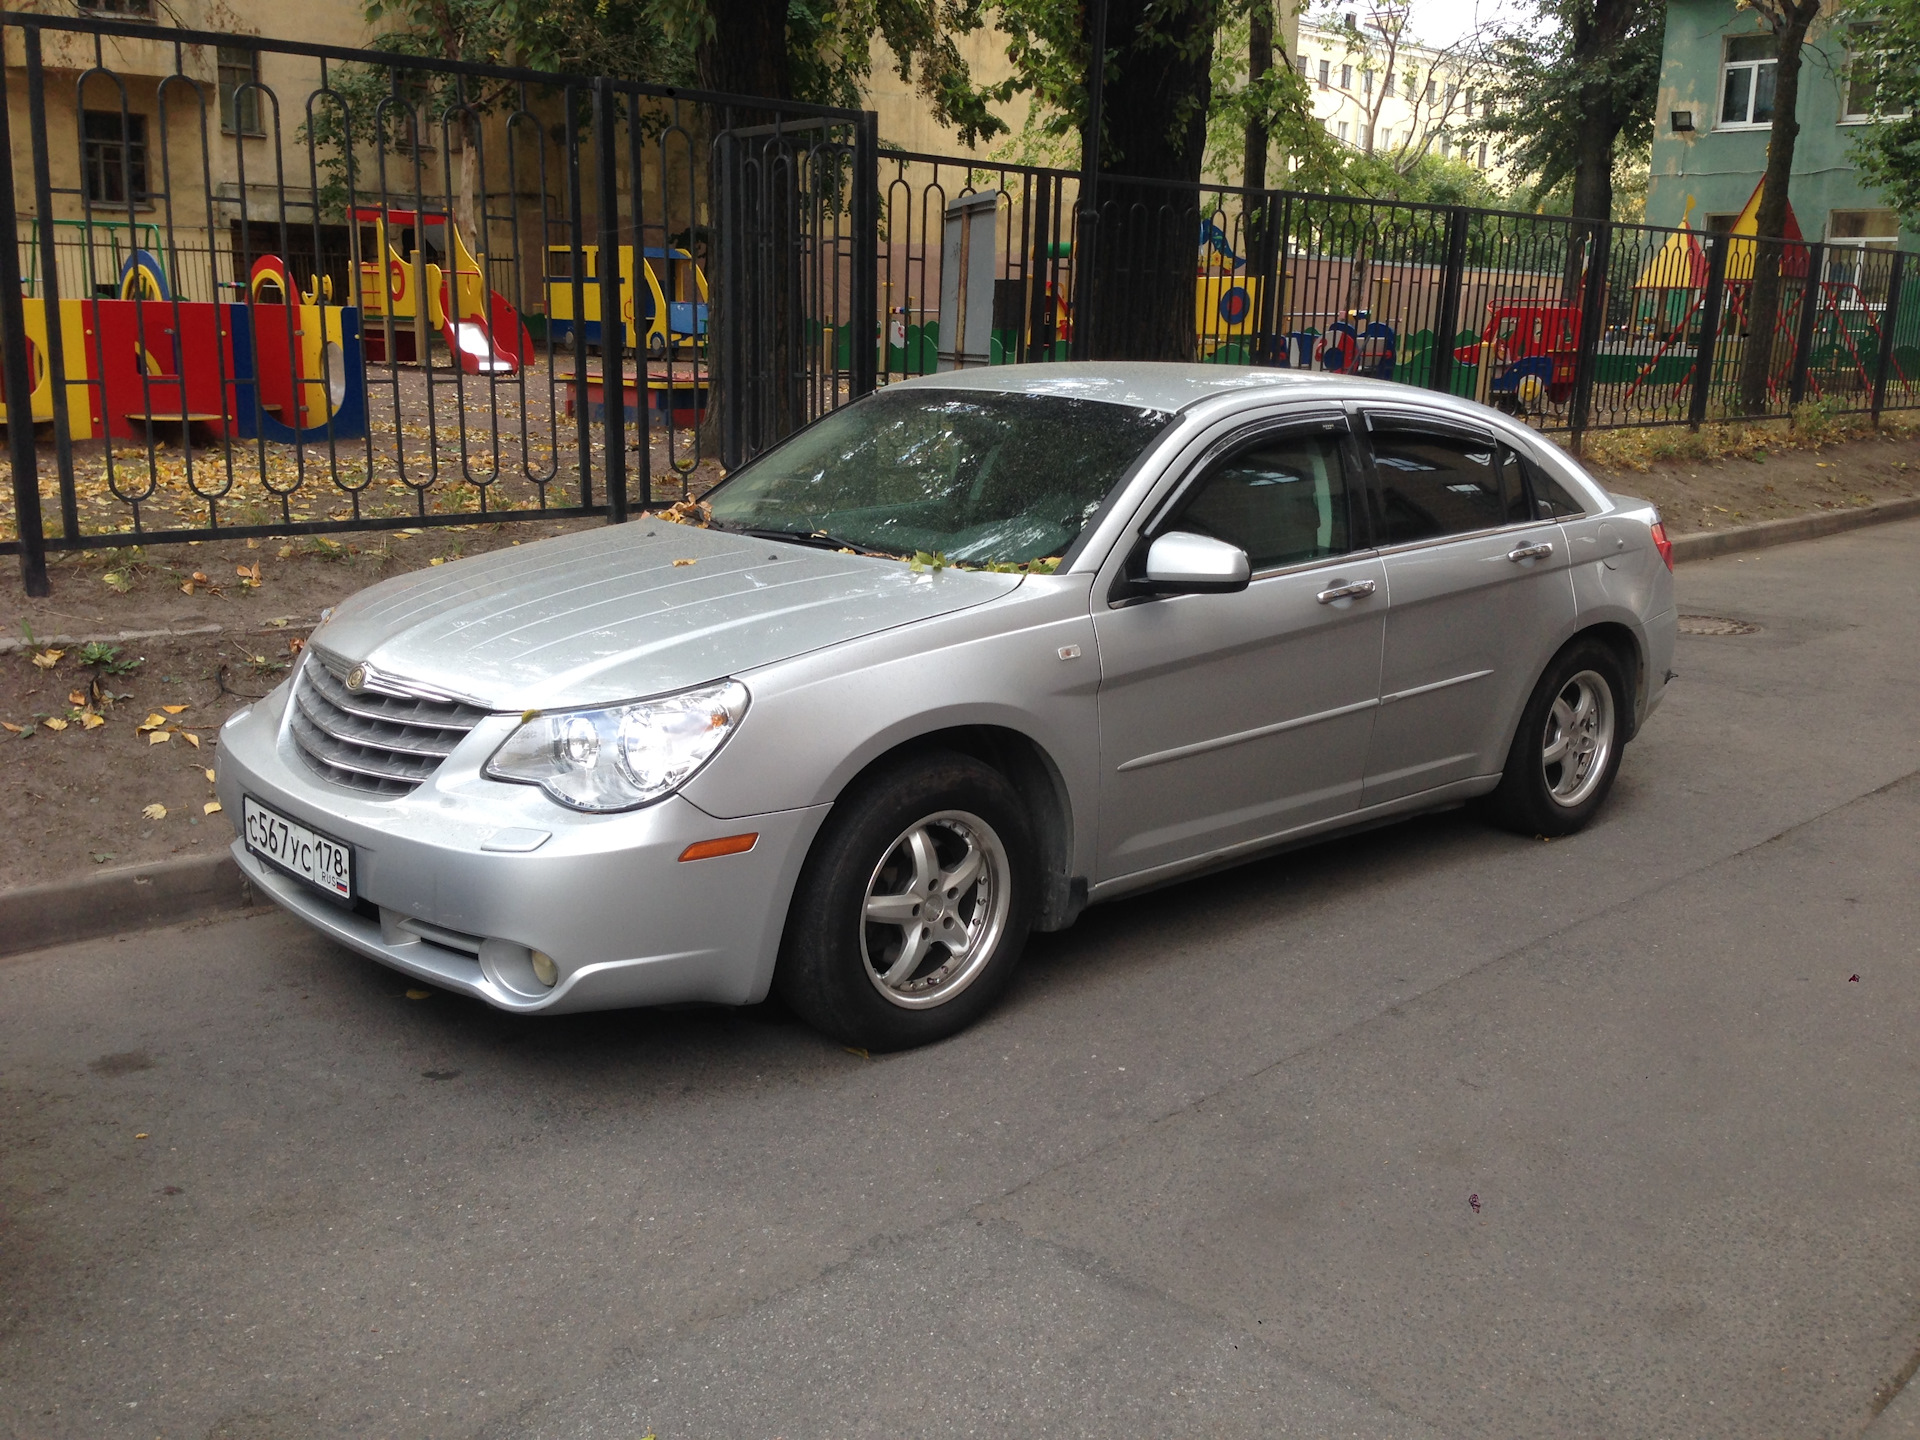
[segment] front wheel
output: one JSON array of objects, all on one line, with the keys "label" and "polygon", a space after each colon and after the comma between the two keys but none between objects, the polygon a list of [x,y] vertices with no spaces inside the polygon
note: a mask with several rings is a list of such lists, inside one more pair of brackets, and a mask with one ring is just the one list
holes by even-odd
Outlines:
[{"label": "front wheel", "polygon": [[964,1028],[993,1004],[1017,964],[1031,922],[1034,866],[1030,826],[1016,793],[1002,774],[973,758],[941,750],[913,757],[865,779],[837,803],[803,870],[788,921],[775,981],[779,994],[805,1021],[841,1040],[873,1051],[926,1044]]},{"label": "front wheel", "polygon": [[1614,652],[1598,642],[1586,641],[1569,646],[1548,666],[1524,711],[1498,788],[1487,798],[1486,808],[1493,821],[1519,833],[1555,837],[1573,834],[1585,826],[1603,802],[1619,769],[1630,695]]}]

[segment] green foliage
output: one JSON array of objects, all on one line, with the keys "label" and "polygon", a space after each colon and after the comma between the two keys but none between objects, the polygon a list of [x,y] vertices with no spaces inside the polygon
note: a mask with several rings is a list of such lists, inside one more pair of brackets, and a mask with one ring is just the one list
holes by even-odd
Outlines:
[{"label": "green foliage", "polygon": [[1920,0],[1859,0],[1841,14],[1845,21],[1872,27],[1876,45],[1855,57],[1850,80],[1873,87],[1875,111],[1889,117],[1858,130],[1851,151],[1864,181],[1880,190],[1888,204],[1910,223],[1920,219]]},{"label": "green foliage", "polygon": [[1239,0],[1226,15],[1215,39],[1212,69],[1212,101],[1208,115],[1207,173],[1238,180],[1243,163],[1244,139],[1249,125],[1263,122],[1269,133],[1269,183],[1295,189],[1328,190],[1339,183],[1347,150],[1337,145],[1314,115],[1311,86],[1276,50],[1274,67],[1257,81],[1248,80],[1249,18],[1245,0]]},{"label": "green foliage", "polygon": [[1516,174],[1534,176],[1533,197],[1544,197],[1573,176],[1584,140],[1595,127],[1611,131],[1615,148],[1636,151],[1651,144],[1666,17],[1665,0],[1531,0],[1535,13],[1527,25],[1505,31],[1494,43],[1492,56],[1499,78],[1486,88],[1495,112],[1475,127],[1498,142],[1504,160]]},{"label": "green foliage", "polygon": [[103,675],[123,675],[133,673],[144,662],[144,658],[123,658],[120,647],[102,642],[88,642],[79,647],[78,660],[83,665],[91,667]]}]

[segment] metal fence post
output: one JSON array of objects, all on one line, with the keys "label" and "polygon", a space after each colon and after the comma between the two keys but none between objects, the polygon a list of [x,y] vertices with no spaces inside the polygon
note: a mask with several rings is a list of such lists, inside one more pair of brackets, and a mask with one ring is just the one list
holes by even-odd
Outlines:
[{"label": "metal fence post", "polygon": [[1814,341],[1821,280],[1824,270],[1824,245],[1821,241],[1802,247],[1806,258],[1806,275],[1803,283],[1801,312],[1798,325],[1790,379],[1789,400],[1790,410],[1803,403],[1807,388],[1812,346]]},{"label": "metal fence post", "polygon": [[1612,232],[1611,222],[1602,221],[1591,224],[1587,237],[1587,260],[1582,298],[1579,341],[1576,351],[1574,385],[1570,406],[1569,425],[1574,449],[1578,452],[1591,417],[1591,397],[1597,376],[1600,345],[1604,337]]},{"label": "metal fence post", "polygon": [[1465,265],[1467,214],[1464,207],[1455,206],[1448,209],[1446,225],[1446,256],[1439,310],[1435,320],[1434,339],[1428,384],[1430,388],[1445,393],[1450,390],[1454,346],[1459,324],[1459,311]]},{"label": "metal fence post", "polygon": [[1905,254],[1896,250],[1890,257],[1887,298],[1882,316],[1879,352],[1872,395],[1871,417],[1877,428],[1884,404],[1888,376],[1893,364],[1894,340],[1900,302],[1900,291]]},{"label": "metal fence post", "polygon": [[[623,523],[627,517],[626,457],[625,452],[624,315],[621,299],[618,198],[618,157],[614,141],[616,106],[611,81],[601,76],[594,81],[594,116],[598,206],[598,251],[601,298],[600,345],[601,390],[603,409],[603,456],[609,523]],[[645,258],[637,242],[634,248],[636,311]],[[641,374],[636,394],[641,407],[640,422],[647,424],[645,374]]]},{"label": "metal fence post", "polygon": [[851,212],[854,248],[850,260],[850,295],[849,320],[853,338],[850,349],[850,387],[852,399],[871,393],[877,386],[878,347],[883,341],[878,301],[879,190],[878,181],[878,114],[873,111],[863,111],[855,130],[853,190]]},{"label": "metal fence post", "polygon": [[[25,337],[24,304],[20,267],[9,106],[4,77],[0,73],[0,149],[8,158],[7,181],[0,189],[0,338],[4,343],[3,381],[22,578],[28,596],[42,597],[50,594],[38,481],[37,456],[31,408],[32,385]],[[51,316],[51,324],[59,325],[57,312]]]},{"label": "metal fence post", "polygon": [[[40,254],[48,259],[39,291],[47,316],[47,363],[52,376],[67,375],[63,325],[57,321],[61,297],[56,265],[50,262],[55,253],[56,231],[50,177],[41,32],[36,28],[26,31],[25,52],[34,191]],[[69,539],[80,534],[73,462],[68,386],[56,383],[51,391],[56,463],[63,532]]]},{"label": "metal fence post", "polygon": [[1710,237],[1707,286],[1703,302],[1692,394],[1689,409],[1689,426],[1696,430],[1705,418],[1712,384],[1723,300],[1726,259],[1727,237],[1719,232]]}]

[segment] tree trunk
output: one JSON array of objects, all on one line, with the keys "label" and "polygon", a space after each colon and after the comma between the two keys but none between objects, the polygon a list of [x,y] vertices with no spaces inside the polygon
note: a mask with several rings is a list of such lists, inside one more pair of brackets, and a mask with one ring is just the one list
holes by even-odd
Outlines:
[{"label": "tree trunk", "polygon": [[[1272,71],[1274,62],[1272,0],[1252,0],[1249,13],[1249,87],[1255,85]],[[1264,110],[1257,110],[1246,125],[1242,184],[1251,190],[1265,189],[1270,134]]]},{"label": "tree trunk", "polygon": [[1748,310],[1748,333],[1741,363],[1738,398],[1740,411],[1750,415],[1764,413],[1768,404],[1768,382],[1773,366],[1780,295],[1781,237],[1786,229],[1791,172],[1798,132],[1797,99],[1803,47],[1809,27],[1818,14],[1821,0],[1797,0],[1782,7],[1776,33],[1778,45],[1773,119],[1757,217],[1753,278]]},{"label": "tree trunk", "polygon": [[731,94],[780,99],[792,99],[792,82],[786,32],[788,7],[784,0],[707,0],[715,32],[698,46],[696,60],[702,87]]},{"label": "tree trunk", "polygon": [[1118,56],[1117,75],[1104,89],[1105,141],[1101,151],[1101,174],[1175,181],[1175,185],[1148,185],[1103,179],[1098,187],[1099,223],[1093,246],[1090,301],[1076,320],[1086,328],[1092,356],[1110,359],[1187,360],[1195,350],[1194,275],[1200,208],[1197,187],[1203,164],[1216,5],[1210,0],[1165,4],[1152,0],[1112,0],[1108,37],[1126,37]]},{"label": "tree trunk", "polygon": [[[763,136],[740,138],[712,149],[709,192],[717,234],[709,280],[709,403],[700,443],[731,467],[797,429],[804,416],[803,396],[797,395],[803,367],[796,322],[802,306],[797,284],[798,196],[780,182],[792,179],[795,166],[766,163],[777,143]],[[793,99],[785,0],[708,0],[715,33],[697,47],[696,60],[701,86],[728,94],[779,99]],[[772,112],[745,107],[711,111],[709,122],[715,131],[763,127],[775,119]],[[738,449],[726,437],[738,431]]]}]

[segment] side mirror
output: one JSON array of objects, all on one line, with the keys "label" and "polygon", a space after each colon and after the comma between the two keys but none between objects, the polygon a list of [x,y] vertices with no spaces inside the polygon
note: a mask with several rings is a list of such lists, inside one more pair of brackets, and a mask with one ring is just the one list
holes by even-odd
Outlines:
[{"label": "side mirror", "polygon": [[1252,575],[1248,555],[1241,549],[1224,541],[1190,532],[1171,531],[1152,541],[1146,557],[1146,585],[1153,592],[1167,594],[1194,593],[1228,593],[1246,589]]}]

